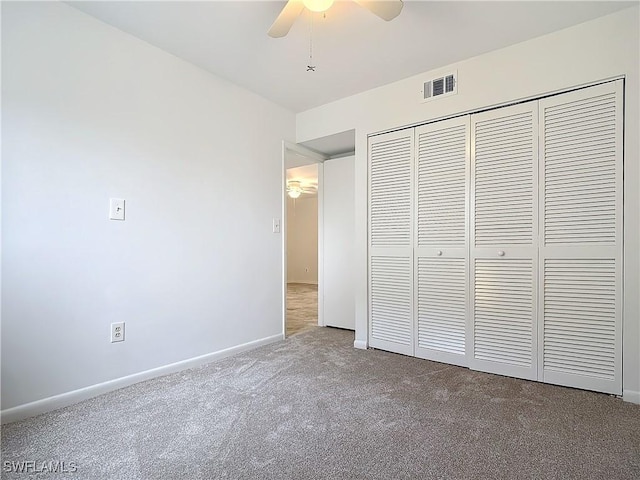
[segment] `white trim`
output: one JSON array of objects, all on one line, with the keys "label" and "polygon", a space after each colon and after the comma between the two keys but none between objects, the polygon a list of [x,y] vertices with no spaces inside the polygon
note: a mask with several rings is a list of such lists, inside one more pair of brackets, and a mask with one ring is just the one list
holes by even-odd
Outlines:
[{"label": "white trim", "polygon": [[191,368],[199,366],[268,344],[283,340],[284,334],[279,334],[252,341],[232,347],[177,362],[104,382],[46,398],[0,411],[1,424],[13,422],[61,408],[125,387],[144,381]]},{"label": "white trim", "polygon": [[318,260],[318,302],[317,304],[318,326],[325,326],[324,309],[324,288],[325,284],[324,253],[324,163],[318,163],[318,188],[317,193],[318,197],[317,208],[318,234],[317,252]]},{"label": "white trim", "polygon": [[367,342],[363,340],[355,340],[354,343],[354,348],[359,349],[365,350],[369,347],[367,347]]},{"label": "white trim", "polygon": [[282,336],[286,337],[286,323],[287,301],[287,289],[288,281],[287,274],[288,270],[287,255],[287,230],[288,226],[287,217],[287,192],[286,183],[287,167],[286,163],[288,144],[290,142],[282,141],[282,164],[281,187],[282,191],[281,226],[280,230],[282,250],[282,270],[281,274],[282,280],[282,296],[281,300],[282,306]]},{"label": "white trim", "polygon": [[623,401],[632,403],[640,405],[640,391],[623,390],[623,393],[622,397]]}]

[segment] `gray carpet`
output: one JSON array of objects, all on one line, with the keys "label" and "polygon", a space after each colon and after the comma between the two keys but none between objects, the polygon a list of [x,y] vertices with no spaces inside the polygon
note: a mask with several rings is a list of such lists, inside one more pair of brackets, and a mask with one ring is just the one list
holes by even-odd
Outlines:
[{"label": "gray carpet", "polygon": [[38,474],[33,478],[116,479],[346,479],[515,478],[640,479],[640,407],[605,395],[507,378],[374,350],[364,351],[352,349],[353,332],[316,327],[280,342],[195,369],[134,385],[39,417],[2,427],[2,479],[28,479],[26,474],[6,473],[5,462],[30,460],[75,462],[78,471],[73,474]]}]

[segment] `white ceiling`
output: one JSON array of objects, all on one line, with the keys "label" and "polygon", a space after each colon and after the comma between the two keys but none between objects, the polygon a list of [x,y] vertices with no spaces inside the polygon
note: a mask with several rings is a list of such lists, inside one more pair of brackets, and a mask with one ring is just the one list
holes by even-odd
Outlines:
[{"label": "white ceiling", "polygon": [[294,180],[299,181],[304,184],[313,183],[317,184],[318,178],[318,164],[311,164],[293,168],[287,169],[286,174],[288,180]]},{"label": "white ceiling", "polygon": [[295,113],[423,72],[564,28],[637,4],[637,2],[547,1],[532,2],[436,1],[405,1],[402,14],[391,22],[385,22],[351,1],[337,1],[325,16],[315,13],[313,31],[313,62],[317,67],[315,72],[305,71],[309,61],[309,12],[305,10],[286,37],[277,39],[269,38],[266,33],[284,4],[284,1],[91,1],[67,3],[99,19],[277,103]]}]

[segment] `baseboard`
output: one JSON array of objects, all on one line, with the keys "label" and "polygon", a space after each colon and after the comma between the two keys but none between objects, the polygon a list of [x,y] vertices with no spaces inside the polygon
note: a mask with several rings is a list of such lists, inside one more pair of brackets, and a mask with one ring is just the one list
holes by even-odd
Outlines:
[{"label": "baseboard", "polygon": [[136,383],[195,367],[265,345],[283,340],[284,334],[278,334],[221,350],[130,375],[46,398],[3,410],[0,414],[2,424],[13,422],[65,407]]},{"label": "baseboard", "polygon": [[355,340],[354,343],[354,348],[366,350],[367,348],[367,342],[363,340]]},{"label": "baseboard", "polygon": [[636,404],[640,404],[640,391],[623,390],[623,395],[622,397],[623,401],[624,401]]}]

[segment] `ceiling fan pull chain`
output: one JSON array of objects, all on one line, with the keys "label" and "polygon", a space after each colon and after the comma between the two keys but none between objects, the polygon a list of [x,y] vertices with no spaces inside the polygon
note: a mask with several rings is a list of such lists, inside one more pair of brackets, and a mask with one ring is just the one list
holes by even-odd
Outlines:
[{"label": "ceiling fan pull chain", "polygon": [[307,71],[315,72],[316,67],[313,63],[313,51],[312,53],[313,45],[312,41],[313,42],[312,38],[313,34],[313,12],[310,12],[310,21],[309,38],[310,36],[309,45],[309,63],[307,66]]}]

